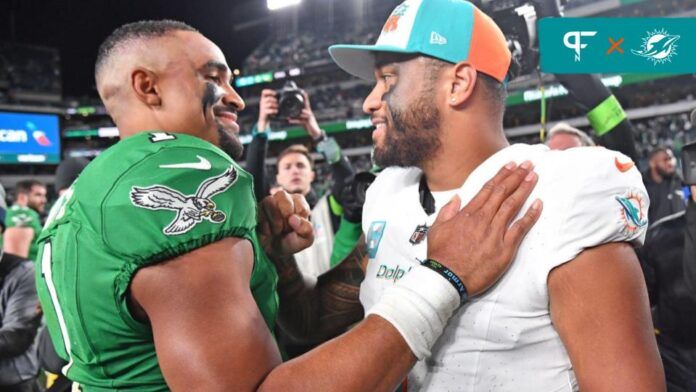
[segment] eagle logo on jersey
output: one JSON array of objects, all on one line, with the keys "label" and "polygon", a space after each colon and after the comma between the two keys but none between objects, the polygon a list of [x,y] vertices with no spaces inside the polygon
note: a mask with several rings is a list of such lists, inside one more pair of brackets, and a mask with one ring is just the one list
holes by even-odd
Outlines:
[{"label": "eagle logo on jersey", "polygon": [[641,192],[635,191],[631,191],[623,196],[615,196],[615,198],[621,206],[621,215],[625,228],[625,234],[630,235],[640,228],[647,226],[648,222],[647,218],[645,198],[641,196]]},{"label": "eagle logo on jersey", "polygon": [[11,218],[12,221],[15,226],[20,227],[27,227],[32,220],[32,217],[28,215],[24,214],[20,215],[16,215]]},{"label": "eagle logo on jersey", "polygon": [[237,180],[238,174],[235,168],[231,167],[221,174],[207,179],[200,184],[196,193],[190,196],[186,196],[180,192],[163,185],[155,185],[148,187],[132,187],[130,195],[131,201],[135,206],[152,210],[169,210],[177,212],[176,217],[162,232],[166,235],[179,235],[187,232],[205,219],[213,223],[220,223],[226,220],[225,213],[216,209],[216,205],[211,198],[229,189]]}]

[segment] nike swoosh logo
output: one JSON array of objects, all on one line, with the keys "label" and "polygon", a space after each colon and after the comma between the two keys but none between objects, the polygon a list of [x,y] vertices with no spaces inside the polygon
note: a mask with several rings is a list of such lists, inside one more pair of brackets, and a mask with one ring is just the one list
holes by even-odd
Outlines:
[{"label": "nike swoosh logo", "polygon": [[196,156],[199,160],[198,162],[184,163],[174,164],[162,165],[158,166],[161,168],[178,169],[189,169],[206,170],[210,170],[212,166],[210,162],[206,159],[198,155]]},{"label": "nike swoosh logo", "polygon": [[618,160],[618,158],[615,158],[615,165],[620,172],[624,173],[628,171],[634,167],[635,163],[631,161],[629,162],[623,163]]}]

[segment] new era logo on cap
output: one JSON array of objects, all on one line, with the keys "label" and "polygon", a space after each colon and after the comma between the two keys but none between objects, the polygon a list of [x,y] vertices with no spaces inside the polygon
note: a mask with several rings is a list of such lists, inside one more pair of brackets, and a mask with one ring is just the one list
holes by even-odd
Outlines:
[{"label": "new era logo on cap", "polygon": [[439,45],[446,45],[447,43],[447,39],[441,35],[434,31],[432,31],[430,37],[430,44]]}]

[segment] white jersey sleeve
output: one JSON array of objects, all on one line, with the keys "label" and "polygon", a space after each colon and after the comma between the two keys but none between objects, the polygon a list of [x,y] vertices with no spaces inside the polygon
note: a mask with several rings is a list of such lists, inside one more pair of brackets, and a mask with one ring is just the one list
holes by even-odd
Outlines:
[{"label": "white jersey sleeve", "polygon": [[563,151],[550,161],[557,165],[557,175],[566,177],[556,183],[560,186],[549,196],[554,197],[568,196],[568,200],[560,205],[565,205],[565,211],[560,211],[562,218],[558,220],[557,237],[552,243],[556,247],[553,258],[549,259],[548,271],[557,266],[574,258],[585,249],[612,242],[630,242],[639,247],[645,238],[648,223],[647,216],[649,201],[640,173],[630,159],[623,154],[602,148],[579,148]]}]

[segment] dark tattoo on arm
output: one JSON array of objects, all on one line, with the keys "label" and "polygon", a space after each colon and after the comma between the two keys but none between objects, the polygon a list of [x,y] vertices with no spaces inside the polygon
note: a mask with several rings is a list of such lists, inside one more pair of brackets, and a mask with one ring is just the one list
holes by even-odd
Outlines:
[{"label": "dark tattoo on arm", "polygon": [[282,260],[274,260],[279,274],[278,291],[280,297],[279,324],[283,330],[298,339],[311,343],[322,342],[345,332],[349,327],[363,318],[364,312],[359,300],[359,288],[364,277],[367,260],[365,239],[361,237],[353,251],[338,265],[318,278],[317,284],[313,287],[308,287],[293,258]]}]

